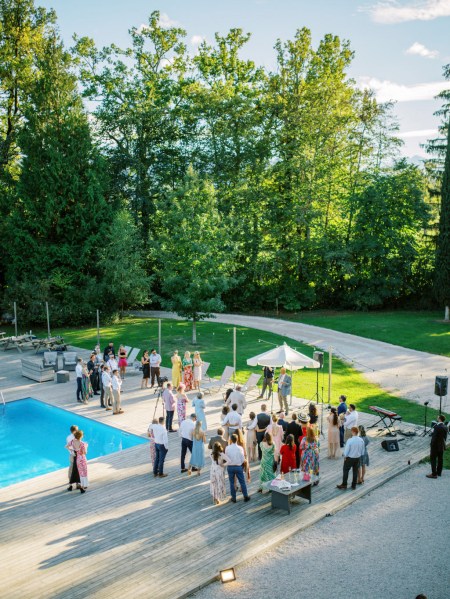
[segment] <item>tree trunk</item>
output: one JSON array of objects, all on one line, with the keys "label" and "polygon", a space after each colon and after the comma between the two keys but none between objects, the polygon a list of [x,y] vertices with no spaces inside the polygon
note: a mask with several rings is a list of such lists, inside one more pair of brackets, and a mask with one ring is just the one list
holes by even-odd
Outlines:
[{"label": "tree trunk", "polygon": [[192,343],[195,345],[197,343],[196,326],[196,320],[197,319],[193,318],[192,336]]},{"label": "tree trunk", "polygon": [[448,304],[447,306],[446,304],[445,309],[444,321],[448,322],[450,319],[450,308]]}]

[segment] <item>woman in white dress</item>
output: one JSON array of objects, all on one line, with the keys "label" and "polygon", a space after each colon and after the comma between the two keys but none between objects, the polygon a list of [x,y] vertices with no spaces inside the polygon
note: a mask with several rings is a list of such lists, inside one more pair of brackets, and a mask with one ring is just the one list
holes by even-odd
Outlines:
[{"label": "woman in white dress", "polygon": [[211,456],[210,483],[210,493],[213,499],[214,504],[219,505],[226,497],[225,469],[228,459],[224,452],[220,443],[215,442]]},{"label": "woman in white dress", "polygon": [[193,372],[193,389],[200,390],[200,385],[202,377],[202,370],[203,362],[198,351],[195,351],[194,355],[193,364],[194,367]]}]

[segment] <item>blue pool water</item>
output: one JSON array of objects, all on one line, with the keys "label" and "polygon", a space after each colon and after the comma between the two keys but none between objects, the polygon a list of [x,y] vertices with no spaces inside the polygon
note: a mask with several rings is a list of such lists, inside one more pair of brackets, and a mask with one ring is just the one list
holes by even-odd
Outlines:
[{"label": "blue pool water", "polygon": [[70,433],[70,425],[77,425],[84,433],[84,439],[88,444],[88,460],[116,452],[147,442],[144,438],[130,434],[118,429],[31,398],[27,398],[7,403],[5,407],[0,407],[0,488],[69,466],[68,465],[68,452],[65,448],[66,438]]}]

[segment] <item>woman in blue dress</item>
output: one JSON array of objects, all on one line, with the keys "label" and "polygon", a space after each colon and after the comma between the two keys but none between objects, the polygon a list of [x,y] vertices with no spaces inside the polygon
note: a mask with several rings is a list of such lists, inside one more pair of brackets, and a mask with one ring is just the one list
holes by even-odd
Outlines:
[{"label": "woman in blue dress", "polygon": [[207,431],[207,424],[204,410],[206,406],[203,397],[203,393],[199,392],[194,400],[192,401],[192,405],[195,409],[195,413],[197,418],[197,422],[200,420],[203,431]]},{"label": "woman in blue dress", "polygon": [[195,427],[193,435],[193,443],[191,457],[188,472],[189,476],[192,472],[192,468],[196,468],[198,476],[201,472],[201,470],[205,464],[204,449],[204,445],[206,441],[206,437],[205,433],[202,429],[201,422],[197,420]]}]

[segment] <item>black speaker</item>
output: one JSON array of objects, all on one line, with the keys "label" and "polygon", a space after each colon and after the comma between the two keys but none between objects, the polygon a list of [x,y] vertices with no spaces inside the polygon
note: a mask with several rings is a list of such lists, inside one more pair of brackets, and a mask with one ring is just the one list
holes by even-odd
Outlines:
[{"label": "black speaker", "polygon": [[389,452],[398,451],[399,451],[399,447],[398,442],[397,440],[383,440],[381,444],[382,448]]},{"label": "black speaker", "polygon": [[441,397],[446,396],[448,391],[448,377],[446,376],[436,376],[435,381],[435,387],[434,394]]},{"label": "black speaker", "polygon": [[313,354],[313,359],[318,362],[320,363],[320,368],[324,367],[323,366],[324,360],[324,353],[320,351],[315,351]]}]

